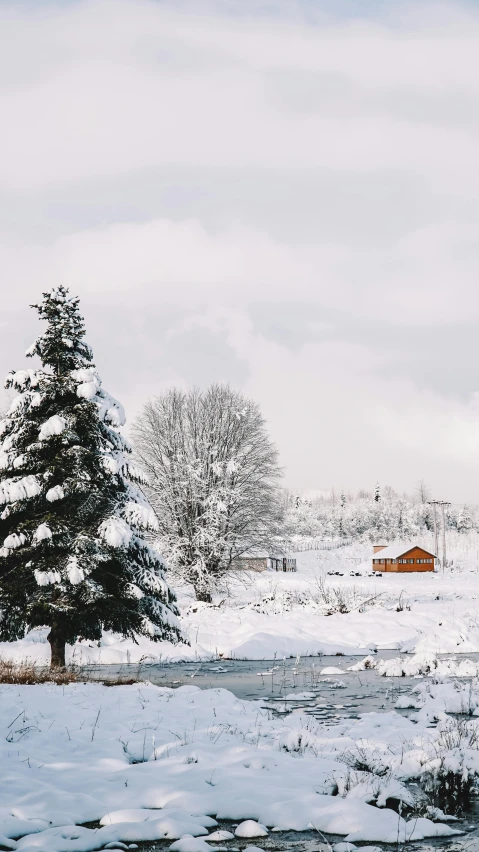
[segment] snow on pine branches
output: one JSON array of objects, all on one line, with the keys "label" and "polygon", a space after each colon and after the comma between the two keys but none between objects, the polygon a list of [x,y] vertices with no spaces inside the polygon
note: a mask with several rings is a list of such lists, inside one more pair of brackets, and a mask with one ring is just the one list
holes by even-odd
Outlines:
[{"label": "snow on pine branches", "polygon": [[104,628],[134,639],[137,634],[174,641],[180,638],[175,599],[164,578],[164,565],[157,551],[144,540],[145,532],[157,529],[156,517],[141,490],[142,476],[130,462],[131,449],[118,430],[125,422],[124,408],[101,387],[101,380],[92,361],[92,352],[84,341],[85,330],[77,298],[71,298],[63,286],[47,294],[35,308],[48,327],[27,351],[27,356],[39,356],[43,366],[38,370],[22,370],[8,374],[6,387],[18,392],[0,426],[0,638],[8,641],[22,637],[29,628],[48,624],[53,665],[64,665],[65,643],[73,643],[80,637],[98,641]]}]

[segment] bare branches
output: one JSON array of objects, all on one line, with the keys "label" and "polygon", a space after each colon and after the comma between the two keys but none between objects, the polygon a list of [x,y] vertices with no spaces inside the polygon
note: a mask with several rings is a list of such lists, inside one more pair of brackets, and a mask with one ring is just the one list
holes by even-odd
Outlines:
[{"label": "bare branches", "polygon": [[278,532],[282,509],[278,492],[279,470],[276,450],[269,439],[264,421],[256,404],[224,385],[212,385],[205,393],[195,389],[187,393],[175,389],[147,402],[133,429],[136,452],[149,479],[147,490],[159,522],[161,546],[168,561],[184,580],[193,584],[198,598],[208,601],[237,556],[270,548]]}]

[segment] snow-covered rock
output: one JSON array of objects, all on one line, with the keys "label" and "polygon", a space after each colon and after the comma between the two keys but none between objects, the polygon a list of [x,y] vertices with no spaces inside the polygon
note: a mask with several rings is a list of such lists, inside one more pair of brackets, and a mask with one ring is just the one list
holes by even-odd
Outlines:
[{"label": "snow-covered rock", "polygon": [[235,836],[243,838],[251,838],[264,836],[268,836],[268,829],[263,825],[253,820],[246,820],[239,824],[235,830]]},{"label": "snow-covered rock", "polygon": [[226,830],[217,830],[208,835],[207,841],[212,842],[224,841],[229,840],[234,838],[234,834]]},{"label": "snow-covered rock", "polygon": [[[183,837],[176,841],[169,847],[172,852],[206,852],[213,849],[213,847],[203,839],[189,835],[184,835]],[[214,847],[218,850],[219,847]]]}]

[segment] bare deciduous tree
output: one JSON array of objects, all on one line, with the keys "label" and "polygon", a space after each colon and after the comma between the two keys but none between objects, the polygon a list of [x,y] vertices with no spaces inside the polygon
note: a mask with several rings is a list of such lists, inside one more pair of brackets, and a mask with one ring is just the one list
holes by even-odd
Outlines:
[{"label": "bare deciduous tree", "polygon": [[211,602],[211,595],[228,573],[237,557],[273,547],[280,529],[282,505],[279,495],[278,481],[281,475],[276,450],[270,440],[258,406],[227,386],[214,385],[204,392],[194,389],[186,393],[174,388],[146,404],[133,429],[135,449],[149,480],[148,494],[158,518],[162,551],[172,569],[193,586],[198,600]]},{"label": "bare deciduous tree", "polygon": [[428,486],[425,481],[421,479],[418,482],[416,486],[416,492],[419,502],[423,504],[427,503],[431,498],[430,490]]}]

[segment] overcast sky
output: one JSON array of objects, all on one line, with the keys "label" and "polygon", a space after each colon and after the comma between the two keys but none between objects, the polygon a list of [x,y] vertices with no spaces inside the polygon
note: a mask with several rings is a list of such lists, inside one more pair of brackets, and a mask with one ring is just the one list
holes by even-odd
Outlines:
[{"label": "overcast sky", "polygon": [[373,487],[376,481],[409,491],[423,478],[438,498],[479,503],[479,4],[352,0],[238,1],[85,0],[53,2],[0,2],[0,264],[2,275],[0,373],[26,366],[24,351],[40,328],[28,305],[44,290],[62,283],[80,296],[97,365],[109,391],[125,404],[130,421],[146,399],[168,386],[228,382],[259,402],[280,452],[288,485],[296,490]]}]

